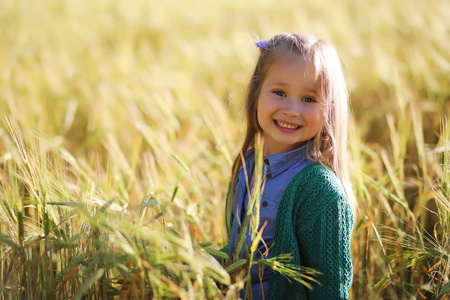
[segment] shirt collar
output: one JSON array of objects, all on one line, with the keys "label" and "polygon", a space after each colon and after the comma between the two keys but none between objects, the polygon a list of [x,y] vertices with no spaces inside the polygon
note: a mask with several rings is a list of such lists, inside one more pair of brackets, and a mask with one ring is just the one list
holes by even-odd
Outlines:
[{"label": "shirt collar", "polygon": [[307,144],[303,146],[290,151],[271,155],[264,157],[264,162],[266,170],[266,175],[270,175],[272,177],[278,176],[281,173],[285,171],[290,168],[290,167],[307,159]]}]

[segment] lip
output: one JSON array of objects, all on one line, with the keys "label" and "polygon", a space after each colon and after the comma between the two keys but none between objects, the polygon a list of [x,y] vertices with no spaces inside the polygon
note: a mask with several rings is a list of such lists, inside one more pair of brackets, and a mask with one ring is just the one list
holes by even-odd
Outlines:
[{"label": "lip", "polygon": [[[297,124],[288,122],[274,119],[273,122],[277,129],[281,131],[286,133],[290,133],[295,132],[301,129],[304,126]],[[282,122],[290,125],[297,126],[299,126],[298,127],[294,129],[282,127],[277,124],[277,122]]]}]

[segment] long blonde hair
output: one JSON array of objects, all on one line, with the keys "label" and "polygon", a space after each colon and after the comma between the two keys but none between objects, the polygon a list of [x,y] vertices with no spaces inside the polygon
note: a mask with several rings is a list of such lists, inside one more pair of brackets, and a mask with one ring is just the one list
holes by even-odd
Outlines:
[{"label": "long blonde hair", "polygon": [[314,63],[316,82],[318,86],[319,101],[322,105],[323,119],[322,130],[312,139],[312,152],[315,159],[322,164],[330,166],[341,180],[353,210],[355,210],[355,202],[349,179],[347,163],[348,156],[347,143],[347,125],[349,116],[348,93],[338,55],[335,49],[328,43],[309,35],[281,33],[274,36],[269,40],[267,46],[262,49],[248,86],[245,102],[247,129],[245,139],[241,149],[234,161],[232,167],[231,188],[228,196],[227,215],[227,229],[229,220],[238,172],[242,165],[241,157],[250,149],[255,146],[255,136],[262,131],[257,119],[257,105],[261,89],[269,68],[276,58],[285,55],[300,55],[308,62]]}]

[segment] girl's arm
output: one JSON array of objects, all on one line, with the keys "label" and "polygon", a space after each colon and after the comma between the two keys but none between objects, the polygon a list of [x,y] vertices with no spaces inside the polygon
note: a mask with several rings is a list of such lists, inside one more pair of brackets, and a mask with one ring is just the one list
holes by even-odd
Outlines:
[{"label": "girl's arm", "polygon": [[313,284],[314,289],[310,290],[306,289],[307,299],[349,299],[348,291],[351,286],[353,275],[353,270],[351,257],[350,240],[353,223],[353,215],[352,210],[341,186],[333,181],[338,179],[333,176],[326,176],[326,178],[321,178],[320,182],[326,184],[317,186],[316,185],[315,190],[298,211],[297,220],[302,220],[297,223],[296,233],[300,251],[301,265],[315,269],[323,274],[317,277],[320,284]]}]

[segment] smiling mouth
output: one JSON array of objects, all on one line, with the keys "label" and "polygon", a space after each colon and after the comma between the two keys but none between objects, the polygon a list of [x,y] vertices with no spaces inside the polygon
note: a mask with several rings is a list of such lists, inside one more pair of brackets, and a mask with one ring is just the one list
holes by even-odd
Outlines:
[{"label": "smiling mouth", "polygon": [[275,124],[282,128],[290,129],[294,130],[299,128],[302,126],[290,123],[282,122],[283,121],[274,120]]}]

